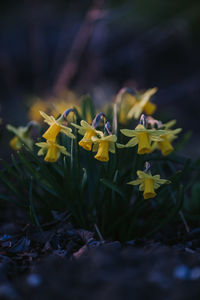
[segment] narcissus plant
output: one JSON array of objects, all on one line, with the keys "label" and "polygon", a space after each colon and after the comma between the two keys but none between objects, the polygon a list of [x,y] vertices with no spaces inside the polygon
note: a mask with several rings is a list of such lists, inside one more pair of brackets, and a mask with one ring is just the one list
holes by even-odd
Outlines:
[{"label": "narcissus plant", "polygon": [[50,141],[55,142],[56,138],[60,131],[66,135],[71,138],[75,138],[75,137],[72,133],[72,129],[64,125],[62,125],[62,123],[67,115],[68,113],[72,111],[72,109],[71,109],[67,111],[63,113],[63,114],[60,118],[56,120],[53,116],[49,116],[43,112],[41,110],[40,113],[43,117],[45,119],[44,122],[48,124],[50,126],[42,136],[43,137],[47,140]]},{"label": "narcissus plant", "polygon": [[172,142],[177,138],[177,134],[181,132],[182,129],[180,128],[177,129],[168,131],[165,133],[167,134],[161,135],[162,141],[158,141],[154,143],[153,143],[152,147],[152,151],[154,151],[156,149],[160,150],[163,156],[166,156],[170,154],[174,151],[174,146],[173,148]]},{"label": "narcissus plant", "polygon": [[164,124],[163,125],[161,121],[159,121],[159,128],[167,131],[166,132],[166,133],[160,136],[162,140],[163,141],[157,141],[153,143],[152,147],[152,151],[156,150],[156,149],[160,150],[163,156],[166,156],[170,154],[174,151],[174,146],[173,148],[172,142],[177,138],[178,138],[177,134],[179,134],[182,130],[181,128],[173,129],[172,131],[171,127],[175,126],[176,120],[172,120]]},{"label": "narcissus plant", "polygon": [[100,161],[105,162],[109,161],[109,152],[113,153],[114,155],[115,151],[115,144],[117,140],[117,139],[116,135],[108,135],[106,136],[96,137],[92,137],[92,140],[94,144],[93,149],[94,152],[98,151],[97,152],[97,154],[93,157],[96,159]]},{"label": "narcissus plant", "polygon": [[97,153],[94,157],[96,159],[100,161],[105,162],[109,161],[109,152],[113,153],[114,155],[115,151],[115,144],[117,140],[117,136],[112,134],[110,130],[110,123],[107,121],[104,128],[105,128],[105,132],[100,132],[100,135],[95,136],[97,137],[92,137],[92,141],[94,142],[93,149],[94,152],[98,152]]},{"label": "narcissus plant", "polygon": [[81,135],[83,135],[83,137],[79,142],[79,146],[80,146],[86,150],[89,151],[91,151],[93,142],[92,139],[92,137],[96,137],[98,135],[96,134],[101,134],[101,132],[96,130],[96,128],[99,124],[101,120],[104,116],[103,113],[98,113],[92,123],[92,125],[88,124],[85,120],[83,120],[80,122],[81,126],[73,123],[70,124],[74,126],[74,127],[78,129],[78,133]]},{"label": "narcissus plant", "polygon": [[38,155],[45,155],[45,156],[44,160],[47,162],[56,162],[59,158],[61,154],[61,153],[65,155],[70,156],[70,155],[69,151],[68,153],[65,147],[60,145],[56,143],[51,141],[46,141],[48,142],[44,142],[36,143],[37,146],[42,148],[38,151]]},{"label": "narcissus plant", "polygon": [[135,119],[139,119],[142,113],[143,112],[148,115],[152,115],[155,111],[156,109],[156,105],[150,101],[151,96],[152,96],[157,92],[157,88],[151,88],[153,89],[149,89],[143,93],[139,93],[135,95],[136,100],[133,106],[130,110],[127,116],[128,116],[128,119],[135,118]]},{"label": "narcissus plant", "polygon": [[122,129],[121,132],[124,136],[132,137],[127,144],[123,145],[121,144],[117,144],[118,149],[119,148],[126,148],[133,147],[137,145],[138,145],[138,154],[147,154],[151,152],[151,145],[153,141],[156,142],[162,141],[162,140],[161,136],[165,134],[165,130],[161,130],[149,129],[145,128],[144,125],[140,124],[135,128],[135,130],[126,129]]},{"label": "narcissus plant", "polygon": [[170,184],[170,181],[165,179],[161,179],[160,176],[161,175],[155,175],[153,176],[149,170],[147,173],[139,170],[137,172],[138,179],[129,182],[126,184],[135,185],[133,186],[139,185],[139,190],[142,191],[143,191],[143,195],[144,199],[148,199],[153,198],[157,195],[155,191],[156,190],[162,185],[165,184]]},{"label": "narcissus plant", "polygon": [[30,130],[33,124],[34,123],[30,123],[26,126],[22,127],[23,126],[17,127],[19,128],[13,126],[9,124],[6,127],[8,130],[15,134],[15,135],[10,141],[10,143],[9,143],[12,149],[16,150],[16,151],[21,149],[24,143],[29,149],[32,149],[33,143],[33,141],[30,136]]},{"label": "narcissus plant", "polygon": [[[198,163],[189,161],[181,156],[161,157],[159,152],[145,156],[158,148],[165,156],[173,151],[172,141],[176,138],[181,129],[173,129],[174,120],[164,124],[151,116],[145,117],[143,110],[150,116],[156,107],[150,100],[157,90],[156,87],[140,94],[126,87],[121,89],[107,109],[103,108],[104,113],[96,111],[91,99],[88,95],[83,98],[80,106],[72,101],[63,102],[67,97],[56,99],[52,97],[47,100],[48,104],[44,111],[38,111],[38,115],[45,119],[43,123],[37,123],[37,130],[30,130],[30,124],[25,127],[16,128],[10,125],[6,127],[15,134],[10,144],[17,152],[12,154],[10,163],[2,162],[0,173],[0,180],[5,186],[5,193],[0,193],[0,200],[13,201],[26,209],[32,223],[42,228],[45,221],[54,219],[57,213],[66,212],[65,216],[78,228],[83,228],[91,231],[95,228],[99,236],[103,240],[107,238],[124,242],[154,234],[176,216],[183,204],[188,200],[185,191],[190,191],[191,186],[186,177],[187,173],[192,180],[200,175]],[[162,189],[158,192],[157,201],[149,201],[143,200],[156,197],[158,188],[170,182],[167,178],[173,181],[171,185]],[[184,215],[180,213],[183,223],[187,225]],[[149,163],[145,163],[148,159],[152,164],[152,174]],[[35,108],[39,109],[40,102],[37,102]],[[184,188],[181,183],[182,179],[186,183]],[[54,113],[50,108],[54,102]],[[44,122],[49,124],[45,129]],[[116,146],[125,150],[116,149]],[[140,121],[134,120],[140,117]],[[182,164],[182,172],[179,171]],[[72,107],[68,108],[71,102]],[[165,179],[160,179],[160,175]]]}]

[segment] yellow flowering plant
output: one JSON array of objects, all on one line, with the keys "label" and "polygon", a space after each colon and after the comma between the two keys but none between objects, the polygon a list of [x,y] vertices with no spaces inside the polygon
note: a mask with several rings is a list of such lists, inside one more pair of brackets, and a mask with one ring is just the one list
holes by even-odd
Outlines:
[{"label": "yellow flowering plant", "polygon": [[[63,112],[58,118],[38,110],[38,116],[42,116],[45,122],[49,127],[45,128],[43,123],[37,125],[40,133],[39,137],[32,139],[29,128],[25,127],[15,128],[9,124],[7,128],[15,134],[16,138],[11,142],[11,146],[19,150],[11,158],[12,166],[3,161],[4,169],[0,171],[0,179],[7,188],[8,196],[0,195],[0,199],[12,199],[20,205],[22,201],[35,224],[41,223],[48,216],[53,216],[52,211],[69,211],[70,221],[76,226],[92,230],[95,223],[103,236],[124,241],[138,237],[142,237],[157,231],[173,219],[177,217],[184,200],[184,196],[182,182],[185,178],[186,171],[196,172],[197,166],[173,153],[170,157],[166,156],[173,149],[172,142],[181,130],[173,129],[174,121],[166,123],[141,115],[144,110],[149,115],[156,109],[150,99],[157,89],[150,89],[143,93],[133,93],[129,88],[122,88],[119,92],[112,112],[108,114],[96,111],[91,99],[88,95],[84,97],[78,108],[63,105]],[[152,174],[149,169],[142,171],[147,159],[151,164]],[[139,185],[140,194],[130,186]],[[158,155],[155,149],[160,149],[163,156]],[[27,194],[32,199],[27,205]],[[140,123],[134,120],[140,117]],[[131,121],[124,126],[127,119]],[[131,178],[137,178],[131,182]],[[181,213],[181,218],[185,217]]]},{"label": "yellow flowering plant", "polygon": [[131,138],[128,142],[128,143],[124,145],[118,143],[117,146],[119,148],[126,148],[133,147],[137,145],[138,145],[138,154],[146,154],[150,153],[152,149],[151,146],[152,142],[161,142],[163,139],[160,137],[166,134],[166,130],[158,130],[145,128],[145,126],[141,124],[140,124],[134,129],[136,130],[125,129],[121,129],[121,133],[126,136]]},{"label": "yellow flowering plant", "polygon": [[98,113],[92,123],[92,125],[88,124],[85,120],[81,120],[80,125],[81,123],[81,126],[74,123],[71,123],[71,125],[78,129],[78,133],[81,135],[83,135],[83,137],[79,142],[79,146],[80,146],[86,150],[89,151],[91,151],[93,143],[92,137],[96,137],[98,135],[96,134],[101,135],[101,131],[98,131],[95,129],[99,124],[101,120],[104,116],[103,113]]},{"label": "yellow flowering plant", "polygon": [[177,129],[172,130],[168,130],[165,134],[161,135],[161,141],[157,141],[153,143],[151,151],[153,151],[157,149],[160,150],[163,156],[166,156],[170,154],[174,151],[174,147],[172,146],[172,142],[179,137],[176,135],[182,131],[182,129],[180,128]]},{"label": "yellow flowering plant", "polygon": [[101,133],[99,136],[94,136],[93,135],[92,140],[94,144],[93,149],[94,152],[98,152],[97,153],[94,157],[96,159],[103,162],[108,162],[109,160],[109,152],[115,154],[115,144],[117,140],[117,136],[116,135],[112,135],[109,129],[110,129],[110,125],[108,121],[105,126],[106,132],[105,132],[106,134]]},{"label": "yellow flowering plant", "polygon": [[155,189],[156,191],[161,185],[165,184],[169,184],[171,183],[169,180],[163,179],[160,178],[160,175],[155,175],[153,176],[150,171],[145,172],[138,170],[137,173],[138,179],[129,182],[126,184],[135,185],[133,186],[139,185],[139,190],[142,191],[143,191],[143,195],[144,199],[150,199],[156,197],[157,193],[156,195]]},{"label": "yellow flowering plant", "polygon": [[69,151],[68,153],[65,147],[60,145],[55,142],[49,141],[45,142],[42,142],[36,143],[36,147],[37,146],[42,148],[38,151],[38,155],[45,155],[45,156],[44,160],[47,162],[56,162],[59,158],[61,153],[65,155],[70,156],[70,155]]},{"label": "yellow flowering plant", "polygon": [[180,128],[174,129],[170,129],[176,124],[176,120],[172,120],[164,124],[160,121],[158,121],[152,118],[147,118],[147,124],[151,124],[149,125],[153,128],[152,129],[156,126],[155,125],[160,129],[162,129],[166,130],[165,134],[163,134],[160,136],[162,140],[158,141],[156,141],[152,144],[151,151],[152,152],[157,149],[158,150],[160,150],[163,156],[166,156],[170,154],[174,151],[174,148],[172,144],[173,141],[178,138],[177,134],[178,134],[183,130]]},{"label": "yellow flowering plant", "polygon": [[129,111],[127,116],[129,120],[130,119],[132,118],[139,119],[142,113],[143,112],[148,115],[152,115],[155,111],[156,109],[156,105],[150,101],[150,98],[157,92],[157,88],[153,88],[148,90],[143,93],[139,93],[135,95],[136,100],[132,107]]},{"label": "yellow flowering plant", "polygon": [[75,137],[72,133],[72,129],[64,125],[62,125],[62,123],[67,114],[68,113],[72,110],[68,110],[66,114],[66,111],[60,118],[56,120],[53,116],[49,116],[43,112],[41,110],[40,113],[43,117],[45,119],[44,122],[48,124],[50,126],[45,132],[42,136],[44,138],[49,141],[55,142],[56,138],[59,133],[60,132],[64,133],[67,136],[71,138],[75,138]]},{"label": "yellow flowering plant", "polygon": [[33,141],[30,135],[30,131],[31,129],[36,123],[31,122],[26,125],[28,126],[21,127],[23,126],[15,127],[9,124],[6,126],[7,130],[11,131],[14,135],[14,136],[10,141],[10,147],[15,150],[20,150],[24,144],[31,149],[32,149],[33,145]]}]

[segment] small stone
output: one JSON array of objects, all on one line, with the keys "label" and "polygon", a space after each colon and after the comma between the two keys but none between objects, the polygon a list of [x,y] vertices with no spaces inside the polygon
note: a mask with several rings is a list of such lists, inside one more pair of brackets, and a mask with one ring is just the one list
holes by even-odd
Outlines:
[{"label": "small stone", "polygon": [[32,287],[39,287],[37,286],[41,285],[42,281],[40,276],[37,274],[30,274],[27,278],[27,283]]},{"label": "small stone", "polygon": [[173,276],[178,279],[185,280],[189,278],[190,276],[190,272],[189,268],[185,265],[180,265],[178,266],[174,269]]}]

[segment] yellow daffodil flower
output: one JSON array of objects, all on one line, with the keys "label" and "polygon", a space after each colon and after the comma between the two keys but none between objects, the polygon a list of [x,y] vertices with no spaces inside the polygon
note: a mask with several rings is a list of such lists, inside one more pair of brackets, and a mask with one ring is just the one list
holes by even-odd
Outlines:
[{"label": "yellow daffodil flower", "polygon": [[79,146],[80,146],[86,150],[89,151],[91,151],[93,142],[92,139],[92,137],[96,137],[97,134],[101,134],[101,132],[96,130],[95,128],[86,122],[86,121],[83,120],[80,122],[81,126],[77,125],[78,124],[71,123],[71,125],[72,125],[78,129],[78,133],[81,135],[83,135],[83,137],[79,142]]},{"label": "yellow daffodil flower", "polygon": [[72,133],[72,129],[63,125],[62,125],[60,121],[55,119],[53,116],[49,116],[43,112],[41,110],[40,113],[43,117],[45,119],[44,122],[51,126],[47,129],[47,131],[42,135],[46,140],[50,141],[55,142],[57,136],[60,131],[66,135],[71,138],[75,138],[75,137]]},{"label": "yellow daffodil flower", "polygon": [[148,89],[146,92],[139,94],[135,96],[136,100],[135,104],[133,106],[128,113],[127,117],[129,119],[133,118],[138,119],[141,115],[143,111],[148,115],[152,115],[155,111],[156,109],[156,105],[150,101],[151,96],[155,94],[157,92],[157,88],[151,88],[153,89]]},{"label": "yellow daffodil flower", "polygon": [[51,141],[46,141],[48,142],[44,142],[36,143],[37,146],[41,148],[38,153],[39,157],[41,155],[45,155],[45,156],[44,160],[47,162],[56,162],[60,156],[61,153],[65,155],[70,156],[70,155],[69,151],[68,153],[65,147],[60,145],[56,143]]},{"label": "yellow daffodil flower", "polygon": [[156,175],[152,176],[151,172],[146,173],[142,171],[137,171],[138,179],[129,182],[126,184],[135,185],[139,185],[139,190],[142,191],[143,191],[143,195],[144,199],[148,199],[153,198],[157,195],[155,191],[156,190],[163,184],[168,184],[172,183],[168,180],[162,179],[160,179],[160,175]]},{"label": "yellow daffodil flower", "polygon": [[121,131],[125,136],[132,137],[127,144],[123,145],[121,144],[117,144],[117,147],[120,148],[126,148],[133,147],[137,145],[138,145],[138,154],[147,154],[151,152],[151,143],[154,141],[162,141],[161,135],[163,135],[167,132],[164,130],[146,129],[143,125],[139,124],[135,129],[136,130],[122,129]]},{"label": "yellow daffodil flower", "polygon": [[16,135],[10,140],[10,143],[9,143],[12,149],[16,150],[16,151],[21,149],[23,145],[24,144],[31,149],[32,149],[33,143],[33,141],[30,136],[30,127],[28,126],[23,127],[21,126],[17,128],[9,124],[5,127],[10,131],[12,132]]},{"label": "yellow daffodil flower", "polygon": [[180,128],[173,130],[167,130],[166,133],[167,134],[161,135],[162,141],[158,141],[154,142],[152,146],[152,150],[151,151],[158,149],[160,150],[163,156],[167,156],[168,155],[172,152],[173,152],[174,148],[172,145],[172,142],[177,138],[177,134],[181,132],[182,129]]},{"label": "yellow daffodil flower", "polygon": [[97,154],[93,157],[96,159],[100,161],[106,162],[109,161],[109,152],[113,153],[114,155],[115,151],[115,144],[117,140],[117,139],[116,135],[111,135],[105,136],[101,135],[101,138],[92,136],[92,140],[94,144],[92,151],[97,152]]}]

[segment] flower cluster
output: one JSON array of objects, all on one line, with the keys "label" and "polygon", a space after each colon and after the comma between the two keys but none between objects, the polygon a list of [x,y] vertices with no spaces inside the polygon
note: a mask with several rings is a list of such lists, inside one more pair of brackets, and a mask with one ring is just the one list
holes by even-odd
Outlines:
[{"label": "flower cluster", "polygon": [[[119,148],[126,148],[133,147],[137,145],[138,145],[138,149],[137,153],[140,154],[147,154],[157,149],[161,151],[163,156],[166,156],[170,154],[174,149],[172,145],[172,142],[177,138],[177,134],[181,132],[182,128],[174,129],[175,130],[169,129],[174,125],[174,121],[166,124],[161,124],[163,123],[159,122],[160,127],[159,129],[153,128],[147,128],[148,124],[145,119],[142,126],[142,124],[137,125],[135,129],[134,130],[126,129],[121,129],[121,133],[126,136],[131,138],[128,142],[128,143],[124,145],[122,144],[117,144],[118,149]],[[143,114],[141,117],[141,121],[142,121],[146,118]]]},{"label": "flower cluster", "polygon": [[105,125],[105,130],[104,132],[97,130],[96,129],[96,128],[99,124],[101,119],[105,118],[104,117],[103,113],[98,113],[92,123],[92,125],[89,125],[86,121],[82,120],[80,124],[82,125],[80,126],[76,124],[72,123],[72,125],[78,129],[78,133],[84,136],[83,137],[78,144],[83,148],[88,151],[93,151],[98,153],[93,157],[96,159],[100,161],[106,162],[109,161],[109,152],[114,153],[115,153],[115,144],[117,140],[117,137],[110,132],[109,127],[110,125],[108,121]]},{"label": "flower cluster", "polygon": [[[164,157],[171,154],[174,149],[172,143],[176,138],[181,129],[172,129],[176,122],[174,120],[167,123],[163,123],[151,117],[156,109],[156,105],[149,100],[156,92],[158,88],[153,88],[143,92],[134,92],[128,88],[124,88],[118,93],[113,112],[113,130],[104,113],[98,113],[92,121],[91,113],[88,120],[86,112],[85,119],[81,120],[80,113],[81,109],[77,106],[66,110],[57,118],[48,115],[44,112],[40,110],[40,116],[44,117],[44,122],[48,124],[48,128],[42,135],[45,141],[36,142],[36,146],[41,148],[38,152],[39,156],[44,155],[45,162],[53,163],[57,161],[62,154],[70,157],[70,154],[62,143],[61,134],[65,135],[71,140],[77,138],[78,140],[80,134],[82,138],[76,142],[82,148],[87,151],[95,152],[94,158],[101,162],[108,162],[110,153],[113,154],[123,155],[121,149],[137,147],[137,155],[145,155],[150,154],[154,151],[159,150]],[[139,185],[139,190],[143,192],[144,199],[152,198],[156,196],[156,190],[163,184],[169,183],[169,181],[164,179],[160,179],[160,175],[152,175],[149,169],[146,171],[137,170],[138,178],[127,183],[133,185]],[[33,141],[30,135],[30,126],[15,128],[10,125],[6,127],[16,135],[10,142],[11,147],[18,151],[24,143],[31,150],[33,147]],[[136,124],[133,128],[132,125],[118,130],[119,126],[127,124],[127,120],[131,121],[136,120]],[[130,138],[125,145],[121,142],[124,138],[123,136]],[[35,108],[31,111],[35,114]],[[71,118],[68,118],[69,113]],[[146,117],[143,112],[148,116]]]},{"label": "flower cluster", "polygon": [[47,141],[45,142],[36,143],[37,146],[42,148],[38,151],[38,155],[45,155],[44,161],[48,162],[56,162],[60,156],[61,153],[65,155],[70,156],[70,155],[69,151],[68,153],[65,147],[60,145],[56,142],[58,134],[61,132],[62,133],[69,137],[69,138],[74,139],[75,137],[72,133],[72,129],[64,125],[62,125],[62,123],[67,116],[72,110],[73,109],[69,109],[62,114],[60,118],[56,120],[53,116],[49,116],[43,112],[41,110],[40,113],[43,117],[45,120],[43,121],[49,125],[49,127],[42,136]]}]

